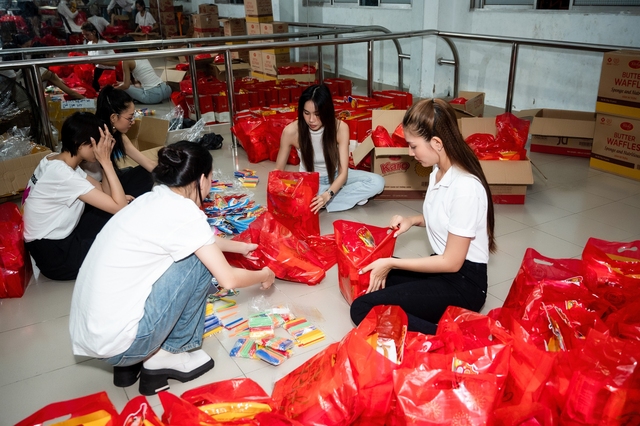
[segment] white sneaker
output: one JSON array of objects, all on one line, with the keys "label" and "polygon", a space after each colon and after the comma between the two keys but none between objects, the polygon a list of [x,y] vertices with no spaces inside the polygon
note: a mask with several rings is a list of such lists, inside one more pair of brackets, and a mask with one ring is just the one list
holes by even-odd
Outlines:
[{"label": "white sneaker", "polygon": [[190,352],[186,352],[174,354],[161,349],[144,362],[140,377],[140,381],[139,390],[142,395],[152,395],[158,392],[169,388],[168,379],[170,378],[185,382],[192,380],[200,376],[214,367],[214,362],[211,358],[205,351],[201,349]]},{"label": "white sneaker", "polygon": [[369,199],[365,199],[360,201],[356,204],[359,206],[362,206],[368,203]]}]

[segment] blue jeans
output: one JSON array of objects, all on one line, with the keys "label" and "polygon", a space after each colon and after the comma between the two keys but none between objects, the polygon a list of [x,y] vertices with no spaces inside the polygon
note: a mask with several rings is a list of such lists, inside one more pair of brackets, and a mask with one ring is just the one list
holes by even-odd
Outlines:
[{"label": "blue jeans", "polygon": [[204,320],[206,304],[206,298],[211,282],[212,275],[196,255],[192,255],[172,265],[153,285],[152,290],[145,303],[144,314],[138,325],[137,336],[129,348],[123,353],[103,360],[114,366],[129,366],[143,361],[160,348],[172,353],[182,353],[201,346],[204,329]]},{"label": "blue jeans", "polygon": [[164,82],[159,85],[149,89],[140,88],[135,86],[131,85],[126,91],[133,99],[141,103],[146,104],[156,104],[161,103],[165,100],[170,98],[172,91],[170,87]]},{"label": "blue jeans", "polygon": [[[353,208],[358,202],[372,198],[383,191],[385,182],[383,177],[373,173],[360,170],[349,169],[346,183],[326,205],[327,212],[335,212],[347,210]],[[318,195],[324,192],[330,187],[328,176],[321,176],[319,181],[320,185]]]}]

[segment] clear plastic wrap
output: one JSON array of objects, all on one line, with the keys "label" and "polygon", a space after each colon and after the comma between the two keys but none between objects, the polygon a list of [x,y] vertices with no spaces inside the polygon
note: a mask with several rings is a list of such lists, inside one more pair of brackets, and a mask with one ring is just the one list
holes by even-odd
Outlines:
[{"label": "clear plastic wrap", "polygon": [[30,127],[19,128],[15,126],[13,128],[8,130],[4,135],[0,136],[0,161],[3,161],[29,155],[36,144],[31,139],[29,135],[30,133]]}]

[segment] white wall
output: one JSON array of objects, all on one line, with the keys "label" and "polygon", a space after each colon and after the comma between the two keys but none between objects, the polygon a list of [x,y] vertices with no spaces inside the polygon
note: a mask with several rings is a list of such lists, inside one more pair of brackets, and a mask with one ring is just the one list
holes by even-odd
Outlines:
[{"label": "white wall", "polygon": [[[640,15],[572,12],[568,11],[503,10],[489,9],[469,11],[469,0],[414,0],[412,8],[396,8],[344,6],[322,7],[304,7],[301,0],[273,0],[275,19],[286,21],[349,25],[380,25],[394,32],[404,32],[428,29],[465,33],[631,47],[640,48]],[[513,103],[516,110],[540,107],[594,111],[602,54],[598,53],[521,46],[518,55],[518,68]],[[511,47],[506,44],[454,40],[460,56],[460,90],[486,91],[486,104],[501,107],[505,106]],[[436,65],[437,58],[452,59],[451,51],[445,42],[434,37],[405,39],[400,41],[404,53],[411,55],[411,59],[404,61],[404,89],[420,97],[444,96],[453,95],[453,67]],[[396,49],[391,41],[376,42],[374,54],[374,80],[391,86],[398,83]],[[340,74],[347,77],[366,78],[367,47],[365,43],[341,46],[339,50]],[[219,5],[221,16],[243,16],[243,7],[239,5]],[[334,52],[332,47],[323,48],[324,68],[333,72]],[[315,50],[308,53],[315,56]]]}]

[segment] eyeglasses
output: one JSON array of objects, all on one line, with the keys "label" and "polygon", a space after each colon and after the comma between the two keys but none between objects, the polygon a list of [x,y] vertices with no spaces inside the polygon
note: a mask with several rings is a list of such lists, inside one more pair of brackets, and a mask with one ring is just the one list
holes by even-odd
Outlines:
[{"label": "eyeglasses", "polygon": [[135,116],[133,113],[131,116],[127,117],[121,116],[119,115],[120,118],[123,118],[128,121],[133,122],[134,122],[135,118]]}]

